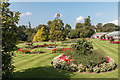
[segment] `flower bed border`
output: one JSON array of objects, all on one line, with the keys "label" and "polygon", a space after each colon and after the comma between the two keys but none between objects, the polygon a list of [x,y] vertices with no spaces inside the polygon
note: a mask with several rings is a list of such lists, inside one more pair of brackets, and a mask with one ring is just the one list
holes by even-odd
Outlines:
[{"label": "flower bed border", "polygon": [[[71,56],[67,56],[63,54],[61,55],[60,55],[54,58],[52,62],[51,61],[51,65],[55,68],[60,69],[67,71],[77,72],[84,73],[94,74],[99,73],[103,73],[110,72],[116,69],[117,68],[118,68],[116,64],[113,59],[108,56],[104,56],[109,59],[107,61],[107,62],[100,63],[99,66],[97,65],[91,68],[90,69],[91,65],[90,67],[86,67],[81,64],[77,65],[73,64],[75,63],[69,63],[71,62],[70,57]],[[93,69],[92,70],[92,71],[89,70]],[[73,69],[74,68],[76,69]]]}]

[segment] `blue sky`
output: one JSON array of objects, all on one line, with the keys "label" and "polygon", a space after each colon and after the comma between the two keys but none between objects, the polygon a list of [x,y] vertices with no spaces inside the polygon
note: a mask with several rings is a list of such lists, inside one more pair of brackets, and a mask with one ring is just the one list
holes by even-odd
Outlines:
[{"label": "blue sky", "polygon": [[30,21],[32,25],[32,27],[35,27],[39,25],[40,24],[48,24],[46,23],[50,20],[53,20],[56,13],[60,13],[62,16],[60,17],[63,21],[65,25],[66,23],[70,24],[74,29],[76,21],[77,22],[83,22],[83,18],[85,18],[89,16],[91,17],[91,22],[94,26],[95,25],[100,22],[104,24],[110,22],[117,24],[118,14],[118,2],[11,2],[10,9],[13,11],[17,11],[21,12],[21,16],[20,18],[19,25],[28,25],[29,20]]}]

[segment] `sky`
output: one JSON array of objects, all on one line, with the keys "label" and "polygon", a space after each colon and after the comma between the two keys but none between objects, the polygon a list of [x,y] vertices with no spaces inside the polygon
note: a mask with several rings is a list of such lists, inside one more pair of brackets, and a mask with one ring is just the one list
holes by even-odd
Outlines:
[{"label": "sky", "polygon": [[48,24],[46,23],[50,20],[54,20],[55,16],[55,14],[60,13],[58,14],[62,14],[61,15],[60,19],[62,19],[64,23],[65,24],[69,24],[73,27],[71,28],[75,28],[75,24],[81,22],[81,24],[84,20],[85,17],[86,19],[89,15],[91,20],[92,25],[96,25],[98,23],[104,23],[102,24],[109,23],[113,23],[117,25],[118,23],[118,2],[11,2],[10,9],[10,10],[15,11],[19,11],[21,13],[20,18],[19,24],[17,25],[28,25],[28,23],[30,20],[32,27],[35,27],[41,24]]}]

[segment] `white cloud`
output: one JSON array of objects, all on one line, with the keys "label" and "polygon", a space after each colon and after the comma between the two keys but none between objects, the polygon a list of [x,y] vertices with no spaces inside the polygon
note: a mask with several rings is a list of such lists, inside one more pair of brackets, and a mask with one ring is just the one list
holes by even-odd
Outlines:
[{"label": "white cloud", "polygon": [[98,17],[103,15],[103,13],[99,12],[100,13],[97,13],[94,15]]},{"label": "white cloud", "polygon": [[28,16],[33,14],[31,12],[28,12],[20,14],[20,16]]},{"label": "white cloud", "polygon": [[80,23],[84,21],[84,18],[81,16],[80,16],[76,18],[76,23]]},{"label": "white cloud", "polygon": [[112,20],[114,21],[110,21],[102,24],[111,23],[115,23],[113,24],[118,25],[118,20]]}]

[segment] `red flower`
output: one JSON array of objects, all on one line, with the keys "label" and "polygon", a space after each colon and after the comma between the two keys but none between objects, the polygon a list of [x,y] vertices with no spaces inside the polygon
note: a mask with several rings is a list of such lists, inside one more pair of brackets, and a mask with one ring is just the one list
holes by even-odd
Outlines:
[{"label": "red flower", "polygon": [[111,61],[109,57],[107,56],[106,55],[107,61],[108,62],[110,62]]},{"label": "red flower", "polygon": [[66,56],[64,54],[61,56]]},{"label": "red flower", "polygon": [[56,51],[56,49],[52,49],[52,51]]},{"label": "red flower", "polygon": [[16,50],[19,51],[21,51],[21,49]]},{"label": "red flower", "polygon": [[68,61],[68,59],[64,59],[64,61]]}]

